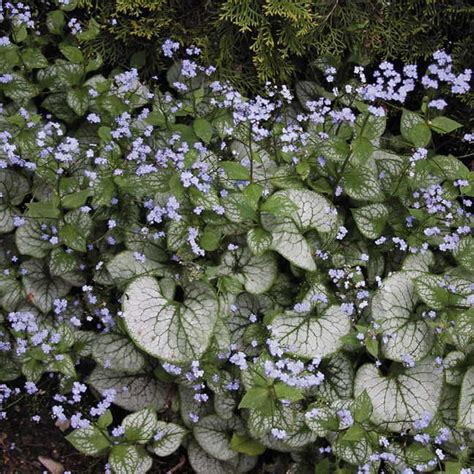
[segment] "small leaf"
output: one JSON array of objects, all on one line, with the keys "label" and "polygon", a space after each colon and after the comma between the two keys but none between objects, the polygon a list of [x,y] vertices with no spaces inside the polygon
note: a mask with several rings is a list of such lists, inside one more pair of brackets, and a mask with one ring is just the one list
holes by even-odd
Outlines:
[{"label": "small leaf", "polygon": [[62,10],[55,10],[48,13],[47,16],[46,24],[49,31],[54,34],[62,34],[63,29],[65,25],[65,16]]},{"label": "small leaf", "polygon": [[80,252],[86,252],[86,239],[84,233],[80,228],[75,225],[71,224],[65,224],[59,231],[59,235],[64,244],[69,247]]},{"label": "small leaf", "polygon": [[363,428],[359,425],[357,424],[352,426],[343,434],[342,440],[350,442],[355,442],[359,441],[364,438],[365,432]]},{"label": "small leaf", "polygon": [[84,89],[72,89],[67,92],[67,103],[70,108],[79,116],[84,115],[87,110],[89,106],[89,96],[88,92]]},{"label": "small leaf", "polygon": [[157,419],[156,412],[150,408],[144,409],[126,416],[122,422],[122,426],[125,430],[125,436],[128,442],[143,444],[147,443],[154,434],[155,434],[158,420]]},{"label": "small leaf", "polygon": [[420,115],[404,109],[402,113],[400,128],[402,136],[407,140],[417,147],[424,147],[431,141],[431,132],[429,127]]},{"label": "small leaf", "polygon": [[267,406],[271,399],[270,393],[268,387],[253,387],[248,390],[243,397],[239,405],[239,409],[244,408],[254,409],[261,410]]},{"label": "small leaf", "polygon": [[61,43],[60,45],[59,43],[59,48],[61,52],[66,58],[67,59],[73,63],[80,64],[84,62],[84,57],[82,52],[79,48]]},{"label": "small leaf", "polygon": [[304,398],[301,390],[295,387],[292,387],[284,383],[278,383],[273,386],[276,397],[280,400],[287,400],[293,402],[300,400]]},{"label": "small leaf", "polygon": [[261,255],[270,248],[272,241],[272,235],[264,229],[258,227],[249,230],[247,234],[247,243],[249,248],[254,255]]},{"label": "small leaf", "polygon": [[152,450],[157,456],[164,457],[169,456],[179,448],[186,434],[186,430],[180,426],[174,423],[168,423],[161,421],[157,421],[155,440],[152,445]]},{"label": "small leaf", "polygon": [[196,118],[193,123],[193,128],[196,135],[198,137],[202,140],[207,144],[211,141],[213,131],[212,126],[206,119],[200,118]]},{"label": "small leaf", "polygon": [[436,132],[440,134],[444,134],[449,133],[463,126],[459,123],[447,117],[436,117],[429,122],[430,127]]},{"label": "small leaf", "polygon": [[228,179],[241,181],[242,180],[246,181],[250,180],[250,170],[244,166],[239,163],[232,161],[223,161],[219,163],[219,167],[223,169],[227,175]]},{"label": "small leaf", "polygon": [[109,456],[109,462],[115,474],[131,474],[146,473],[152,466],[153,462],[151,458],[141,446],[127,445],[119,445],[113,447]]},{"label": "small leaf", "polygon": [[372,404],[366,390],[364,390],[361,394],[357,396],[352,406],[351,410],[354,416],[355,421],[360,423],[364,422],[369,419],[372,413],[373,409]]},{"label": "small leaf", "polygon": [[267,449],[264,445],[257,441],[245,435],[241,435],[234,433],[231,439],[230,445],[231,449],[237,452],[246,454],[250,456],[257,456],[263,453]]}]

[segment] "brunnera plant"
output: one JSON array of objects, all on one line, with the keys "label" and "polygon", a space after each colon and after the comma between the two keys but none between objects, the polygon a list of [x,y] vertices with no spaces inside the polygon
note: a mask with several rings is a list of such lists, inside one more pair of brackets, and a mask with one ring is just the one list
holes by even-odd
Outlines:
[{"label": "brunnera plant", "polygon": [[[81,33],[74,22],[66,28],[67,2],[57,2],[62,8],[47,14],[48,35],[42,36],[24,4],[6,6],[12,33],[0,38],[1,145],[0,150],[0,230],[2,242],[0,288],[0,398],[2,418],[22,390],[34,397],[45,373],[58,379],[52,418],[71,427],[66,439],[85,455],[108,457],[107,470],[119,474],[148,472],[154,460],[184,449],[195,473],[247,472],[267,461],[293,472],[471,472],[473,420],[473,241],[470,235],[472,174],[460,158],[436,152],[440,138],[463,127],[443,114],[442,87],[460,95],[468,90],[471,71],[454,72],[449,54],[437,50],[433,63],[423,74],[412,64],[399,69],[384,61],[372,76],[357,66],[352,82],[327,90],[308,81],[296,84],[296,99],[288,88],[268,87],[267,95],[248,98],[212,78],[213,68],[203,68],[194,58],[200,51],[191,46],[181,55],[178,44],[168,40],[161,48],[165,57],[176,58],[166,74],[168,87],[142,83],[136,70],[103,72],[98,60],[85,60],[80,45],[94,36],[94,23]],[[418,92],[421,98],[418,110],[403,108],[408,95]],[[96,406],[86,402],[87,391],[98,397]],[[46,47],[50,41],[57,46],[57,56]],[[20,379],[25,389],[9,388]],[[336,71],[327,69],[328,84]]]}]

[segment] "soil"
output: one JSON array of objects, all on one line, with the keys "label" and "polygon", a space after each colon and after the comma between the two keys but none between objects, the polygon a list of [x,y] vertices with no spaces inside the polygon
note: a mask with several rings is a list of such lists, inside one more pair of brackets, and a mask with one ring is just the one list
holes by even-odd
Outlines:
[{"label": "soil", "polygon": [[[51,417],[51,406],[56,403],[51,399],[56,390],[54,384],[46,384],[36,396],[20,396],[9,399],[10,406],[7,410],[8,419],[0,421],[0,474],[40,474],[45,473],[60,474],[64,471],[69,471],[73,474],[96,474],[103,473],[106,459],[84,456],[72,447],[65,439],[65,435]],[[153,474],[164,474],[170,472],[174,474],[187,474],[193,472],[182,450],[164,461],[155,457],[153,469],[149,472]],[[63,469],[55,471],[46,467],[39,462],[39,456],[60,464],[56,467]],[[30,418],[38,414],[42,419],[37,423]]]}]

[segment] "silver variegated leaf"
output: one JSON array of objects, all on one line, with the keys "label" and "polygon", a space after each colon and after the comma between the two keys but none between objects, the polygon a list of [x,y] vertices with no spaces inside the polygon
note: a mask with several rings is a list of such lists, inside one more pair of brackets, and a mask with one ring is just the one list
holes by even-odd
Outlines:
[{"label": "silver variegated leaf", "polygon": [[37,258],[44,258],[54,246],[49,241],[42,238],[44,232],[40,229],[40,224],[33,219],[29,218],[22,226],[18,227],[15,233],[15,239],[18,250],[23,255],[28,255]]},{"label": "silver variegated leaf", "polygon": [[64,296],[69,292],[71,285],[58,277],[51,277],[45,267],[43,262],[39,260],[31,259],[22,264],[22,269],[26,272],[22,279],[25,292],[30,295],[30,299],[33,304],[44,313],[51,311],[53,307],[53,301]]},{"label": "silver variegated leaf", "polygon": [[152,459],[141,446],[129,445],[119,445],[113,447],[108,459],[114,473],[119,474],[143,474],[147,472],[151,469],[153,463]]},{"label": "silver variegated leaf", "polygon": [[175,301],[165,296],[163,289],[155,278],[149,277],[139,277],[128,286],[123,297],[123,318],[129,334],[135,343],[146,352],[155,357],[175,363],[183,363],[187,361],[198,359],[205,351],[209,344],[217,318],[218,310],[218,301],[212,289],[206,284],[199,282],[192,282],[183,289],[183,302]]},{"label": "silver variegated leaf", "polygon": [[128,282],[133,278],[140,276],[144,276],[148,275],[159,276],[163,275],[164,265],[160,263],[145,257],[145,261],[135,258],[134,252],[128,250],[120,253],[114,256],[111,261],[107,263],[107,269],[111,277],[116,284],[124,284]]},{"label": "silver variegated leaf", "polygon": [[228,461],[236,457],[239,454],[231,449],[229,433],[236,431],[243,431],[244,427],[243,423],[239,418],[235,417],[225,420],[215,415],[210,415],[200,419],[194,427],[193,431],[194,437],[203,450],[215,458],[222,461]]},{"label": "silver variegated leaf", "polygon": [[304,236],[300,232],[298,228],[290,218],[277,218],[269,214],[262,214],[262,222],[263,226],[272,236],[272,241],[271,248],[281,255],[294,265],[305,270],[312,271],[316,270],[316,265],[313,259],[310,247]]},{"label": "silver variegated leaf", "polygon": [[272,322],[272,338],[278,342],[280,346],[284,347],[286,351],[305,358],[313,358],[317,356],[323,357],[337,351],[342,346],[341,337],[349,333],[350,329],[350,321],[347,315],[343,312],[339,306],[333,305],[319,315],[298,313],[294,311],[288,311],[275,317]]},{"label": "silver variegated leaf", "polygon": [[382,233],[389,215],[389,210],[387,206],[378,202],[377,204],[371,204],[351,210],[358,229],[364,236],[370,239],[377,239]]},{"label": "silver variegated leaf", "polygon": [[152,450],[157,456],[164,457],[169,456],[179,448],[187,432],[184,428],[174,423],[167,423],[162,421],[158,421],[156,427],[156,432],[155,441],[152,445]]},{"label": "silver variegated leaf", "polygon": [[158,411],[162,409],[165,405],[169,390],[165,385],[148,375],[139,373],[130,374],[109,369],[105,369],[101,366],[97,366],[90,375],[87,381],[92,387],[102,394],[107,390],[112,389],[116,392],[114,399],[115,404],[129,411],[136,411],[147,407],[151,407]]},{"label": "silver variegated leaf", "polygon": [[465,429],[474,430],[474,367],[471,366],[466,372],[464,376],[461,388],[458,412],[458,426]]},{"label": "silver variegated leaf", "polygon": [[385,279],[382,285],[373,297],[371,310],[373,319],[379,324],[383,335],[382,349],[385,356],[393,360],[404,361],[405,356],[409,356],[418,361],[428,354],[433,344],[434,336],[432,331],[426,321],[413,319],[414,308],[418,300],[413,282],[408,272],[398,272]]},{"label": "silver variegated leaf", "polygon": [[150,408],[143,408],[145,409],[127,415],[123,420],[121,424],[125,431],[125,436],[127,440],[135,443],[142,444],[146,444],[156,432],[158,419],[154,410]]},{"label": "silver variegated leaf", "polygon": [[272,252],[267,252],[259,256],[253,255],[246,246],[232,251],[228,251],[223,255],[221,263],[218,269],[218,276],[232,276],[241,282],[244,286],[246,291],[252,294],[260,294],[265,292],[272,286],[277,274],[277,264],[275,256]]},{"label": "silver variegated leaf", "polygon": [[145,366],[145,358],[128,338],[119,334],[110,333],[102,334],[95,342],[92,348],[92,355],[95,360],[104,367],[123,372],[134,373],[138,372]]},{"label": "silver variegated leaf", "polygon": [[354,389],[356,397],[366,389],[373,407],[371,419],[374,423],[379,424],[391,431],[396,432],[411,427],[414,422],[420,420],[427,413],[434,415],[438,409],[443,381],[442,374],[437,370],[433,358],[426,358],[413,367],[406,369],[401,374],[389,377],[383,376],[374,364],[366,364],[360,367],[356,375]]}]

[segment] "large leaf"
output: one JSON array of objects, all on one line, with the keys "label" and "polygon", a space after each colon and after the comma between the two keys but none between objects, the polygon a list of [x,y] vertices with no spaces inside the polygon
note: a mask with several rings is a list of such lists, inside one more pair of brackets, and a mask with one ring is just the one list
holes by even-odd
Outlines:
[{"label": "large leaf", "polygon": [[104,367],[109,367],[114,370],[131,373],[139,372],[145,366],[145,358],[127,337],[117,334],[110,333],[103,334],[95,342],[92,348],[92,355],[94,359]]},{"label": "large leaf", "polygon": [[409,356],[418,361],[428,354],[433,344],[434,336],[427,322],[423,320],[416,320],[413,315],[415,306],[418,300],[415,290],[415,286],[408,272],[400,272],[392,275],[384,280],[381,288],[376,292],[372,301],[372,317],[379,323],[382,334],[387,340],[381,344],[385,357],[398,361],[403,361],[405,356]]},{"label": "large leaf", "polygon": [[272,236],[271,248],[277,252],[297,267],[310,271],[316,270],[316,265],[312,256],[310,247],[304,236],[300,232],[298,228],[290,218],[277,218],[269,214],[262,214],[262,223],[264,227]]},{"label": "large leaf", "polygon": [[116,371],[112,369],[105,369],[101,366],[97,366],[90,375],[87,382],[102,395],[107,389],[114,389],[116,393],[114,400],[115,404],[127,410],[134,411],[140,410],[147,407],[151,407],[159,411],[165,406],[168,390],[164,384],[145,374],[138,373],[130,374]]},{"label": "large leaf", "polygon": [[347,315],[343,312],[339,306],[333,305],[319,315],[311,314],[302,314],[292,311],[288,311],[275,317],[272,322],[272,338],[288,351],[302,357],[311,358],[318,356],[322,357],[335,352],[342,347],[341,337],[349,333],[350,329],[350,321]]},{"label": "large leaf", "polygon": [[181,363],[199,358],[207,348],[217,319],[218,307],[217,299],[212,289],[206,284],[199,282],[193,282],[183,288],[183,302],[175,301],[169,296],[165,296],[165,292],[157,280],[151,277],[140,277],[134,281],[127,287],[123,299],[123,318],[128,331],[135,343],[145,351],[154,356],[175,363]]},{"label": "large leaf", "polygon": [[253,255],[246,246],[233,251],[229,251],[224,254],[220,265],[218,269],[218,274],[232,276],[240,281],[244,286],[246,291],[252,294],[260,294],[265,292],[272,286],[277,274],[277,265],[275,256],[272,252],[267,252],[259,256]]},{"label": "large leaf", "polygon": [[30,302],[44,313],[51,311],[53,307],[53,301],[64,296],[69,292],[71,285],[63,280],[62,278],[50,276],[43,262],[35,259],[30,259],[22,264],[22,269],[26,272],[22,279],[25,290],[28,295]]},{"label": "large leaf", "polygon": [[465,429],[474,430],[474,367],[470,367],[465,374],[462,382],[458,412],[458,426]]},{"label": "large leaf", "polygon": [[366,390],[373,406],[372,421],[385,427],[389,430],[396,432],[411,427],[414,422],[423,418],[426,413],[433,415],[437,412],[443,381],[442,374],[437,371],[432,358],[426,358],[411,368],[405,369],[403,373],[386,377],[372,364],[366,364],[360,367],[356,375],[354,388],[356,396]]}]

